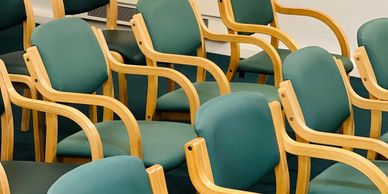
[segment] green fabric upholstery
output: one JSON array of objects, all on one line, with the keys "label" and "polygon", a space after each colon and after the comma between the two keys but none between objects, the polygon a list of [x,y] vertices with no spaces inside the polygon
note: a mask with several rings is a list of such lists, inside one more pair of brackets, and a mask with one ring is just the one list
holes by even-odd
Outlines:
[{"label": "green fabric upholstery", "polygon": [[101,160],[95,161],[81,166],[67,173],[58,179],[49,189],[48,194],[67,194],[71,193],[88,194],[127,194],[131,193],[136,194],[152,194],[151,188],[146,170],[142,161],[134,157],[126,156],[117,156],[115,157],[108,158]]},{"label": "green fabric upholstery", "polygon": [[104,35],[110,50],[115,51],[119,53],[123,56],[126,63],[126,64],[145,65],[146,63],[145,57],[138,46],[132,30],[104,30],[103,33]]},{"label": "green fabric upholstery", "polygon": [[[260,74],[273,75],[273,67],[272,62],[266,52],[262,51],[257,54],[247,58],[241,60],[237,70],[240,72],[251,72]],[[333,54],[331,54],[342,61],[344,65],[346,73],[350,73],[353,69],[353,65],[352,61],[348,58],[341,55]],[[282,61],[291,53],[291,51],[287,49],[277,49],[277,51]]]},{"label": "green fabric upholstery", "polygon": [[[189,107],[189,103],[186,95],[182,89],[178,89],[166,94],[157,99],[157,110],[160,111],[187,112],[190,110]],[[233,92],[249,91],[262,93],[267,99],[269,101],[279,100],[277,90],[274,86],[268,85],[245,83],[234,82],[230,83],[232,91]],[[214,98],[220,95],[218,87],[216,83],[208,81],[210,82],[194,83],[194,87],[198,93],[200,99],[200,103],[202,104],[213,98]]]},{"label": "green fabric upholstery", "polygon": [[[309,194],[365,194],[379,194],[381,193],[373,183],[363,174],[354,168],[341,163],[337,163],[325,170],[311,181],[310,184]],[[381,169],[388,176],[388,161],[373,161],[373,163]]]},{"label": "green fabric upholstery", "polygon": [[272,119],[267,100],[263,95],[253,92],[238,92],[228,95],[215,98],[207,102],[201,106],[196,116],[195,127],[197,134],[205,139],[208,151],[215,183],[220,186],[237,189],[248,189],[275,168],[279,161],[279,152]]},{"label": "green fabric upholstery", "polygon": [[1,17],[0,24],[0,31],[7,29],[16,25],[21,24],[26,20],[26,14],[23,0],[2,0],[1,2],[1,6],[0,19]]},{"label": "green fabric upholstery", "polygon": [[109,0],[67,0],[63,0],[65,9],[65,13],[66,15],[68,14],[72,15],[74,14],[78,14],[90,11],[103,6],[109,3]]},{"label": "green fabric upholstery", "polygon": [[274,18],[274,14],[273,12],[271,0],[231,0],[231,3],[235,20],[236,22],[250,24],[255,24],[266,25],[272,22]]},{"label": "green fabric upholstery", "polygon": [[196,49],[200,47],[201,43],[201,38],[198,24],[190,4],[187,0],[139,0],[137,4],[137,9],[143,16],[155,50],[160,52],[187,55],[194,53]]},{"label": "green fabric upholstery", "polygon": [[4,168],[10,185],[11,193],[14,194],[46,194],[51,185],[60,177],[67,172],[75,168],[78,165],[68,164],[59,164],[39,163],[35,162],[15,161],[2,161],[1,164]]},{"label": "green fabric upholstery", "polygon": [[380,139],[385,142],[388,143],[388,132],[384,134],[383,134]]},{"label": "green fabric upholstery", "polygon": [[100,46],[89,25],[81,19],[72,17],[73,18],[66,18],[49,22],[41,25],[34,30],[31,40],[33,45],[37,46],[45,66],[53,88],[60,91],[86,93],[93,93],[100,87],[107,78],[107,71],[106,62]]},{"label": "green fabric upholstery", "polygon": [[[155,121],[151,122],[143,121],[138,121],[141,131],[144,161],[146,166],[150,166],[156,164],[162,165],[164,169],[168,170],[173,169],[184,162],[185,158],[184,153],[184,144],[196,137],[193,127],[189,124],[169,122],[161,122]],[[126,128],[121,121],[113,121],[111,122],[103,122],[96,125],[103,143],[103,149],[105,157],[121,155],[129,155],[129,142]],[[81,131],[70,136],[61,141],[58,145],[58,149],[57,154],[60,156],[67,156],[90,157],[90,150],[88,142],[83,131]]]},{"label": "green fabric upholstery", "polygon": [[284,80],[291,80],[297,97],[301,107],[307,126],[313,129],[325,132],[334,132],[338,130],[342,124],[350,115],[349,101],[345,86],[337,66],[331,55],[323,49],[318,47],[307,47],[289,55],[284,61],[283,66],[283,72]]},{"label": "green fabric upholstery", "polygon": [[6,65],[6,66],[8,73],[13,74],[29,75],[29,73],[26,65],[24,61],[23,54],[26,52],[22,51],[17,51],[15,52],[9,53],[4,55],[0,55],[0,60],[1,58]]},{"label": "green fabric upholstery", "polygon": [[376,19],[368,22],[363,25],[359,28],[357,36],[358,40],[358,45],[365,47],[372,66],[378,83],[382,88],[388,89],[388,80],[387,76],[388,72],[388,68],[386,66],[388,62],[388,54],[387,56],[388,49],[387,44],[388,46],[388,18],[379,18],[381,19]]}]

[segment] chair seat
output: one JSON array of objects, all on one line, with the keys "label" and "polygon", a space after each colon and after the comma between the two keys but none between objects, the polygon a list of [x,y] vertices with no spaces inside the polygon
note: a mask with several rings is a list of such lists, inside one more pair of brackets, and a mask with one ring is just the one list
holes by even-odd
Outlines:
[{"label": "chair seat", "polygon": [[[164,169],[169,170],[175,168],[185,161],[184,148],[185,143],[195,138],[196,136],[193,126],[188,124],[180,123],[156,121],[138,121],[140,127],[143,150],[143,159],[146,166],[151,166],[155,164],[159,164],[163,166]],[[110,121],[96,124],[97,129],[102,140],[104,155],[106,157],[121,155],[130,155],[127,131],[124,125],[121,121]],[[59,143],[57,152],[58,156],[77,157],[90,157],[90,151],[88,142],[83,131],[81,131],[66,138]]]},{"label": "chair seat", "polygon": [[[157,111],[178,112],[189,112],[189,105],[188,100],[186,95],[182,89],[178,89],[174,91],[166,94],[157,99]],[[247,83],[233,82],[229,85],[231,85],[232,92],[247,91],[260,92],[266,97],[268,101],[278,100],[278,95],[277,90],[274,86],[251,83]],[[194,83],[194,87],[198,93],[200,100],[201,105],[211,99],[220,95],[218,85],[214,82],[205,82],[201,83]]]},{"label": "chair seat", "polygon": [[26,52],[22,51],[17,51],[15,52],[9,53],[2,55],[0,55],[0,60],[1,58],[4,62],[6,66],[8,73],[13,74],[29,75],[29,73],[26,65],[24,61],[23,54]]},{"label": "chair seat", "polygon": [[384,134],[383,134],[380,139],[385,142],[388,143],[388,132]]},{"label": "chair seat", "polygon": [[67,172],[73,169],[79,165],[71,164],[55,164],[43,163],[20,161],[2,161],[1,163],[5,170],[10,185],[11,193],[14,194],[46,194],[51,185],[60,177]]},{"label": "chair seat", "polygon": [[104,30],[103,33],[108,45],[109,49],[113,51],[115,51],[119,53],[124,57],[125,63],[139,65],[145,65],[146,63],[145,57],[138,46],[132,30]]},{"label": "chair seat", "polygon": [[[310,184],[310,189],[309,194],[337,194],[374,194],[380,193],[375,185],[363,174],[354,168],[347,165],[340,163],[338,163],[333,165],[324,171],[319,175],[312,180]],[[372,161],[387,175],[388,175],[388,161]]]},{"label": "chair seat", "polygon": [[[242,60],[240,62],[238,69],[239,72],[250,72],[269,75],[273,75],[273,67],[272,62],[266,52],[262,51],[257,54]],[[331,54],[341,60],[343,62],[345,69],[347,73],[351,72],[353,69],[353,64],[349,58],[347,57],[341,56],[343,55]],[[277,51],[282,61],[291,53],[291,51],[286,49],[277,49]]]}]

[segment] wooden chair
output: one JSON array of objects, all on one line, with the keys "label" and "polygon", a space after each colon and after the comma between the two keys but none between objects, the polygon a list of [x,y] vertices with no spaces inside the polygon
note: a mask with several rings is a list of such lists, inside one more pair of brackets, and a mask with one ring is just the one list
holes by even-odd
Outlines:
[{"label": "wooden chair", "polygon": [[[386,101],[388,100],[387,89],[388,88],[386,76],[387,69],[385,66],[388,61],[386,56],[387,40],[388,37],[386,33],[388,29],[386,25],[388,24],[388,18],[380,18],[368,22],[359,28],[358,33],[358,42],[359,48],[356,49],[354,56],[362,82],[368,91],[371,99],[376,99]],[[381,135],[382,121],[382,111],[371,111],[371,124],[370,137],[373,138],[380,139],[385,142],[388,142],[388,133]],[[376,155],[376,152],[368,152],[368,158],[375,159]]]},{"label": "wooden chair", "polygon": [[[276,175],[276,193],[286,194],[290,192],[290,186],[286,152],[299,156],[317,158],[339,162],[325,170],[312,181],[309,193],[370,193],[379,192],[386,193],[388,188],[388,180],[385,174],[376,166],[380,164],[387,166],[388,161],[379,161],[376,165],[370,161],[350,151],[342,149],[297,142],[291,139],[286,132],[281,107],[279,102],[268,103],[262,95],[255,93],[241,92],[213,99],[202,105],[198,113],[195,127],[199,137],[185,145],[185,149],[190,178],[198,192],[209,194],[213,193],[248,194],[248,190],[262,178],[266,176],[270,171],[274,170]],[[356,181],[352,180],[352,176],[357,176]],[[321,189],[328,187],[326,191]]]},{"label": "wooden chair", "polygon": [[[349,73],[353,70],[353,65],[350,59],[349,45],[347,41],[344,33],[335,21],[325,14],[314,10],[297,8],[291,8],[282,6],[275,0],[223,0],[219,0],[218,4],[221,18],[226,26],[230,34],[244,34],[249,35],[257,33],[267,35],[271,37],[271,45],[275,47],[282,61],[292,52],[296,51],[298,47],[294,40],[285,33],[280,30],[277,14],[281,14],[311,17],[320,21],[327,25],[334,33],[338,41],[341,48],[341,54],[331,54],[337,58],[341,59],[344,65],[346,72]],[[246,72],[250,72],[259,74],[259,83],[265,83],[268,75],[274,75],[274,68],[266,53],[262,52],[247,58],[240,60],[240,48],[239,44],[235,43],[231,44],[232,52],[232,59],[229,66],[229,70],[227,76],[229,80],[232,80],[236,72],[244,73]],[[279,49],[279,40],[284,43],[287,49]]]},{"label": "wooden chair", "polygon": [[[1,101],[0,105],[2,134],[1,135],[1,156],[0,183],[3,194],[21,194],[46,193],[51,185],[62,175],[76,167],[76,165],[62,164],[54,164],[26,161],[12,161],[14,149],[14,129],[11,103],[17,106],[46,113],[46,122],[52,122],[53,115],[58,115],[66,117],[78,124],[87,135],[87,139],[93,161],[103,158],[102,145],[96,128],[84,114],[73,108],[66,106],[24,97],[18,94],[12,84],[3,61],[0,60],[0,79]],[[57,133],[55,128],[51,128],[46,131],[49,133]]]},{"label": "wooden chair", "polygon": [[163,169],[160,165],[155,165],[147,169],[145,169],[143,162],[137,158],[129,156],[115,156],[98,161],[92,162],[79,167],[67,173],[60,178],[53,184],[47,194],[66,194],[71,193],[94,194],[105,194],[109,193],[122,194],[134,193],[145,194],[168,194]]},{"label": "wooden chair", "polygon": [[[137,121],[126,106],[113,98],[113,87],[111,71],[127,74],[165,77],[174,80],[183,88],[189,97],[192,120],[199,105],[198,95],[188,79],[178,72],[165,68],[129,65],[119,63],[110,53],[101,30],[93,29],[82,19],[72,17],[53,21],[39,26],[32,35],[32,43],[34,47],[28,49],[25,58],[27,64],[38,90],[45,99],[55,102],[100,106],[104,108],[103,121],[96,124],[103,143],[105,157],[120,155],[131,155],[136,156],[144,160],[147,167],[158,163],[167,170],[171,170],[183,163],[185,159],[183,147],[185,143],[196,137],[193,126],[185,123],[148,121]],[[85,132],[78,132],[66,138],[60,142],[56,154],[54,146],[46,152],[46,161],[53,161],[57,156],[60,161],[69,162],[84,162],[90,160],[90,153],[87,148]],[[48,134],[47,140],[55,139],[58,134]],[[96,90],[102,86],[102,95],[94,94]],[[113,113],[121,119],[113,121]]]},{"label": "wooden chair", "polygon": [[[275,83],[279,83],[282,78],[280,57],[272,46],[259,38],[245,36],[222,34],[216,34],[209,31],[203,21],[197,6],[193,0],[160,0],[156,2],[151,0],[139,0],[137,6],[139,13],[134,16],[131,22],[132,27],[139,46],[146,57],[148,66],[156,66],[157,63],[165,63],[180,64],[197,67],[197,82],[193,84],[199,94],[200,102],[203,103],[214,97],[236,91],[255,91],[263,93],[270,101],[274,100],[278,100],[277,90],[274,86],[251,83],[228,83],[225,75],[217,65],[206,59],[205,43],[205,39],[220,42],[228,42],[253,44],[265,50],[268,54],[275,65]],[[147,103],[147,118],[153,118],[155,107],[158,112],[157,116],[163,119],[187,119],[189,107],[182,90],[178,89],[159,97],[156,104]],[[148,91],[149,102],[158,99],[157,91]],[[205,81],[206,72],[209,72],[214,78],[216,82]],[[156,77],[149,77],[148,85],[157,85],[157,81]],[[163,12],[155,11],[156,10],[164,10]]]},{"label": "wooden chair", "polygon": [[[24,96],[30,97],[36,99],[37,97],[37,93],[29,74],[23,59],[24,49],[30,48],[30,36],[35,27],[34,17],[31,5],[30,0],[8,0],[2,2],[0,17],[0,26],[1,36],[6,37],[0,41],[0,57],[4,62],[10,75],[12,81],[18,88],[22,88],[24,92]],[[35,156],[35,161],[42,161],[44,156],[43,153],[43,141],[38,121],[38,111],[32,111],[34,144]],[[29,130],[30,124],[30,110],[23,108],[22,113],[20,130],[25,132]],[[17,43],[11,40],[16,40],[21,38],[23,47],[21,48],[17,48]],[[21,33],[18,31],[24,31]]]},{"label": "wooden chair", "polygon": [[[320,144],[343,147],[350,150],[355,149],[359,149],[376,152],[388,158],[388,144],[377,139],[354,136],[354,122],[352,106],[373,111],[388,111],[388,102],[366,99],[361,97],[353,90],[347,77],[341,61],[333,58],[328,52],[321,48],[317,47],[308,47],[289,55],[285,60],[283,64],[283,73],[285,81],[281,83],[279,90],[279,94],[287,118],[290,125],[297,135],[300,142]],[[307,193],[310,173],[310,158],[304,157],[299,157],[297,193]],[[386,173],[388,172],[387,166],[379,161],[373,162]],[[349,181],[357,181],[357,176],[350,176],[345,178]],[[341,127],[343,134],[335,134]],[[385,194],[388,190],[384,190]]]},{"label": "wooden chair", "polygon": [[[111,51],[114,52],[114,55],[121,63],[139,65],[145,65],[146,63],[144,56],[138,47],[132,31],[131,29],[117,29],[118,7],[117,0],[81,0],[83,1],[75,0],[51,0],[52,5],[55,19],[63,18],[67,15],[74,15],[79,14],[90,11],[103,6],[106,6],[106,30],[103,30],[103,33],[106,40]],[[126,78],[124,74],[119,73],[118,75],[119,97],[120,101],[126,105],[128,105],[128,96],[127,91],[128,87]]]}]

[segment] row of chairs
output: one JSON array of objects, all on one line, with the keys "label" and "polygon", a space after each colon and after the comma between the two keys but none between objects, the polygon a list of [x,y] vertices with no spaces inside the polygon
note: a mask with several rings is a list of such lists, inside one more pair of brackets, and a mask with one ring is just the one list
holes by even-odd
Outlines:
[{"label": "row of chairs", "polygon": [[[270,53],[274,48],[260,39],[237,34],[221,35],[212,33],[206,29],[194,1],[167,0],[155,2],[148,0],[140,0],[137,7],[139,12],[131,22],[136,41],[146,59],[147,66],[125,65],[118,52],[111,52],[102,30],[89,27],[86,22],[75,18],[68,18],[44,24],[33,31],[31,38],[32,45],[24,56],[33,87],[48,101],[63,103],[76,103],[104,107],[103,121],[95,125],[83,115],[70,107],[24,98],[16,93],[8,78],[8,72],[2,66],[2,89],[5,106],[3,125],[9,129],[3,139],[2,160],[12,160],[13,144],[13,126],[8,125],[13,116],[8,102],[37,111],[47,112],[46,121],[47,128],[45,158],[46,162],[62,161],[67,162],[84,162],[91,158],[95,160],[110,156],[128,154],[141,158],[147,167],[159,163],[167,170],[173,169],[184,162],[183,144],[199,136],[203,137],[186,144],[186,156],[192,181],[199,193],[220,192],[230,192],[214,185],[238,189],[246,189],[280,161],[280,165],[276,167],[279,177],[279,192],[289,192],[288,170],[285,161],[285,152],[299,155],[298,193],[306,193],[309,187],[310,156],[339,161],[354,167],[366,175],[373,183],[362,180],[366,189],[386,193],[387,181],[384,172],[384,162],[373,163],[349,151],[309,144],[313,143],[370,150],[387,157],[387,145],[381,141],[365,138],[354,137],[354,126],[350,104],[374,110],[377,115],[386,109],[384,101],[362,99],[352,90],[343,63],[332,58],[330,54],[317,47],[302,49],[287,57],[285,61],[279,63],[281,79],[288,80],[279,84],[280,88],[265,85],[229,82],[223,72],[211,61],[189,55],[197,51],[200,56],[205,55],[203,38],[256,44]],[[124,74],[148,75],[147,121],[137,121],[123,104],[113,98],[112,71]],[[332,189],[343,193],[348,183],[360,183],[353,179],[360,174],[344,165],[335,165],[312,181],[309,192],[327,193],[325,189]],[[57,144],[57,115],[67,116],[76,121],[84,130],[69,137]],[[156,66],[160,63],[187,64],[199,67],[197,73],[198,83],[193,84],[182,74],[174,70]],[[156,110],[162,112],[180,113],[188,112],[192,125],[174,122],[152,121]],[[182,87],[157,99],[157,77],[166,77],[178,83]],[[276,100],[281,100],[289,122],[297,134],[299,143],[289,139],[285,132],[280,107]],[[347,182],[328,187],[327,185],[344,172]],[[261,152],[259,147],[263,141],[278,144],[271,150],[267,147]],[[205,81],[206,70],[213,75],[216,82]],[[75,167],[64,165],[67,170],[62,170],[51,183],[64,173]],[[236,128],[248,131],[245,135],[236,135]],[[258,91],[263,94],[239,93],[235,91]],[[92,94],[102,85],[103,95]],[[345,136],[332,133],[342,127]],[[119,116],[122,121],[113,121],[113,112]],[[225,139],[225,143],[216,141],[214,137]],[[208,156],[205,150],[204,138],[207,142]],[[176,10],[166,13],[155,10]],[[163,111],[163,98],[165,107],[174,107]],[[238,156],[231,159],[231,151]],[[268,130],[269,136],[265,136],[263,130]],[[243,146],[234,142],[247,142]],[[279,55],[272,53],[279,62]],[[271,111],[267,108],[270,101]],[[252,174],[254,167],[257,173]],[[221,94],[226,96],[217,98]]]}]

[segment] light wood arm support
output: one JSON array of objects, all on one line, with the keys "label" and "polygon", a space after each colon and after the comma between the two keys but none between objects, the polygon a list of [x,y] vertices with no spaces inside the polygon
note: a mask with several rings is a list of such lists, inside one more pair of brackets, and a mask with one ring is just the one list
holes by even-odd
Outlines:
[{"label": "light wood arm support", "polygon": [[342,54],[343,56],[350,57],[350,52],[349,45],[346,39],[346,37],[343,31],[335,21],[326,14],[313,10],[309,9],[293,8],[285,7],[276,2],[275,4],[275,8],[278,13],[289,15],[306,16],[314,18],[321,21],[329,27],[334,33],[340,45]]},{"label": "light wood arm support", "polygon": [[167,194],[168,192],[164,174],[163,167],[159,165],[155,165],[146,169],[147,173],[148,174],[152,190],[152,193],[157,194]]},{"label": "light wood arm support", "polygon": [[353,152],[343,149],[325,146],[316,145],[304,143],[297,142],[292,139],[287,135],[284,124],[282,115],[281,106],[279,102],[271,102],[269,105],[270,107],[276,133],[278,137],[282,138],[284,147],[287,152],[296,155],[300,156],[304,156],[323,159],[335,161],[343,163],[348,165],[356,169],[368,177],[377,187],[382,193],[386,192],[388,189],[388,180],[386,175],[375,165],[370,161],[363,157]]},{"label": "light wood arm support", "polygon": [[203,138],[199,137],[185,144],[185,148],[186,160],[188,168],[190,179],[196,189],[199,193],[214,194],[253,194],[252,192],[248,192],[231,189],[220,187],[214,184],[214,181],[211,168],[205,141]]},{"label": "light wood arm support", "polygon": [[137,40],[138,45],[145,56],[150,59],[154,61],[167,63],[174,64],[178,64],[194,66],[203,68],[211,74],[217,82],[221,95],[228,94],[231,92],[230,86],[228,81],[225,75],[221,69],[215,64],[211,61],[207,59],[198,57],[187,56],[172,54],[167,54],[158,52],[153,49],[152,43],[149,37],[147,37],[148,33],[143,18],[141,14],[136,14],[133,18],[130,23],[132,27],[135,36]]},{"label": "light wood arm support", "polygon": [[107,29],[113,30],[117,28],[117,24],[118,10],[118,4],[117,0],[110,0],[108,6],[107,4],[107,8],[106,25]]},{"label": "light wood arm support", "polygon": [[5,170],[1,164],[0,166],[0,193],[3,194],[10,194],[10,188],[9,183]]},{"label": "light wood arm support", "polygon": [[35,21],[31,0],[24,0],[25,9],[27,18],[25,22],[23,22],[23,44],[25,50],[31,46],[31,35],[33,31],[35,28]]}]

